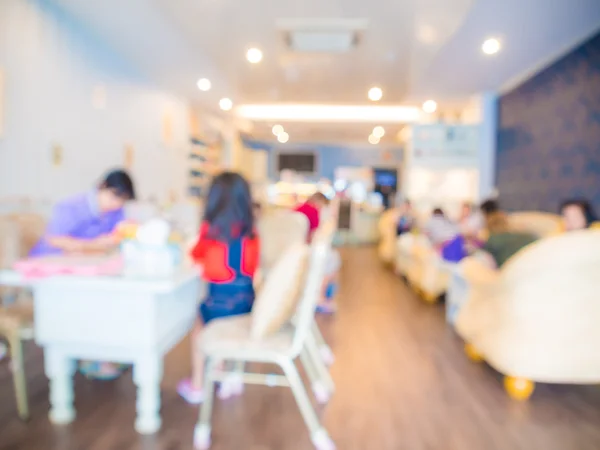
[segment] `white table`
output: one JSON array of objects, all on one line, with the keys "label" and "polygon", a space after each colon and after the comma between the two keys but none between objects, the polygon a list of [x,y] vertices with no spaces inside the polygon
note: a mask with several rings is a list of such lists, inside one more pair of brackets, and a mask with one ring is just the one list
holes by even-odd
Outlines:
[{"label": "white table", "polygon": [[133,364],[133,378],[138,390],[135,428],[139,433],[150,434],[158,431],[161,425],[160,410],[160,384],[163,372],[163,356],[185,337],[192,327],[197,314],[200,279],[197,269],[183,269],[171,278],[148,280],[104,276],[92,277],[66,276],[52,277],[31,282],[23,279],[14,271],[0,271],[0,285],[31,286],[34,300],[34,329],[36,342],[45,349],[45,372],[50,381],[50,420],[56,424],[67,424],[73,421],[76,413],[73,404],[73,378],[77,360],[96,360]]}]

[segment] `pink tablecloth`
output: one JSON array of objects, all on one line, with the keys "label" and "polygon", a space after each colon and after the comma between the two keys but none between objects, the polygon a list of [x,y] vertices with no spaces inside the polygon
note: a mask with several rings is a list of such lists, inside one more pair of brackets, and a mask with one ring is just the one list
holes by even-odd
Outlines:
[{"label": "pink tablecloth", "polygon": [[37,278],[42,278],[60,275],[92,276],[105,275],[117,275],[122,272],[123,262],[120,255],[112,256],[52,256],[32,258],[20,261],[15,264],[14,269],[28,279]]}]

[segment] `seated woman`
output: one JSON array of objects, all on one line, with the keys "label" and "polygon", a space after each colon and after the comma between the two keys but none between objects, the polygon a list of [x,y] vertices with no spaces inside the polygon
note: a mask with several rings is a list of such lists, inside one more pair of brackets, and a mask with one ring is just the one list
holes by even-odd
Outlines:
[{"label": "seated woman", "polygon": [[[129,175],[124,170],[116,170],[107,174],[97,188],[91,191],[68,199],[57,204],[54,208],[44,236],[34,247],[30,253],[31,258],[47,255],[105,253],[118,247],[119,240],[114,232],[117,226],[124,218],[124,206],[127,201],[135,198],[134,185]],[[81,364],[80,370],[87,376],[102,379],[112,379],[118,377],[121,371],[119,366],[108,363],[85,362]]]},{"label": "seated woman", "polygon": [[505,263],[511,257],[524,247],[536,241],[537,237],[531,234],[510,231],[507,215],[500,211],[490,213],[486,217],[486,223],[489,234],[487,242],[483,245],[481,257],[484,258],[490,267],[501,268]]},{"label": "seated woman", "polygon": [[562,216],[565,228],[565,231],[572,231],[589,228],[594,225],[598,219],[590,203],[584,199],[570,199],[562,203],[560,207],[560,213]]},{"label": "seated woman", "polygon": [[432,216],[426,224],[424,228],[424,232],[429,239],[433,246],[439,249],[442,249],[444,245],[450,242],[459,234],[459,230],[458,226],[448,219],[441,208],[435,208],[433,211]]},{"label": "seated woman", "polygon": [[400,213],[398,221],[396,227],[396,231],[397,237],[405,233],[410,232],[413,227],[415,222],[411,204],[410,200],[405,200],[403,204],[400,207]]}]

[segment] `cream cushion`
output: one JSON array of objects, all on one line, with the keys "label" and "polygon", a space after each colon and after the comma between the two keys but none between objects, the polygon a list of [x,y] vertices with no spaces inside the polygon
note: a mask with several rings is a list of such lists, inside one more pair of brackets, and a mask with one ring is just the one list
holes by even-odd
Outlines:
[{"label": "cream cushion", "polygon": [[251,358],[254,354],[275,359],[282,355],[286,355],[292,350],[293,338],[293,327],[287,323],[281,329],[260,340],[252,338],[251,334],[253,323],[253,315],[242,315],[222,318],[211,322],[203,331],[200,337],[200,344],[205,354],[213,354],[217,353],[227,355],[243,353],[247,357]]},{"label": "cream cushion", "polygon": [[262,275],[266,277],[268,273],[275,264],[286,249],[290,246],[299,243],[305,243],[307,239],[309,226],[308,220],[304,214],[290,210],[277,210],[263,215],[258,222],[257,226],[261,244],[261,258],[260,263]]},{"label": "cream cushion", "polygon": [[508,217],[509,226],[513,231],[533,234],[539,238],[547,237],[561,232],[563,228],[561,216],[555,214],[533,211],[527,211],[523,212],[517,212],[509,214]]},{"label": "cream cushion", "polygon": [[276,332],[291,319],[297,305],[301,285],[303,281],[309,246],[304,243],[295,243],[286,250],[270,271],[256,297],[252,311],[252,319],[251,336],[255,339],[261,339]]},{"label": "cream cushion", "polygon": [[466,302],[458,314],[456,325],[458,333],[478,350],[489,364],[503,374],[544,382],[567,383],[600,383],[600,354],[593,343],[600,341],[600,301],[600,231],[582,230],[546,238],[528,246],[516,254],[497,272],[482,267],[476,268],[476,262],[470,261],[471,267],[465,267],[464,276],[470,287]]}]

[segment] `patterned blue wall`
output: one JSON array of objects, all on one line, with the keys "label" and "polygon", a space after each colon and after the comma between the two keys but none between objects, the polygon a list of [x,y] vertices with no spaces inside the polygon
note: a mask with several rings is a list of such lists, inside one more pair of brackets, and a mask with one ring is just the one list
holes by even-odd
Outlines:
[{"label": "patterned blue wall", "polygon": [[600,33],[568,55],[509,93],[500,98],[497,168],[497,183],[501,203],[507,210],[539,210],[556,212],[561,200],[575,196],[589,198],[600,212]]}]

